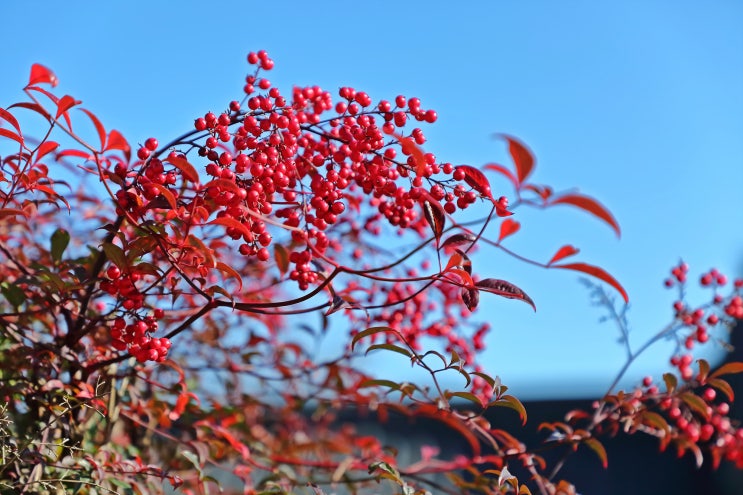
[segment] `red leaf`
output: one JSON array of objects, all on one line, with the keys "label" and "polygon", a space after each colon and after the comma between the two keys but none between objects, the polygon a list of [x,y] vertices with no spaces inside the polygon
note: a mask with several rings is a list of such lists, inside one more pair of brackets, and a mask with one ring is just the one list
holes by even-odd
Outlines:
[{"label": "red leaf", "polygon": [[522,290],[513,284],[504,280],[488,278],[475,283],[475,285],[478,289],[498,295],[505,298],[522,300],[531,306],[536,311],[535,305],[531,298]]},{"label": "red leaf", "polygon": [[461,292],[461,296],[462,300],[465,305],[470,311],[474,311],[477,306],[479,302],[479,290],[476,289],[462,288]]},{"label": "red leaf", "polygon": [[185,178],[191,182],[195,183],[199,183],[199,177],[198,173],[194,167],[188,161],[185,157],[173,154],[168,157],[167,161],[179,169],[182,173]]},{"label": "red leaf", "polygon": [[392,133],[393,136],[398,139],[400,144],[402,153],[407,156],[412,156],[416,169],[416,174],[420,176],[424,176],[424,172],[426,165],[425,155],[412,137],[405,137],[396,133]]},{"label": "red leaf", "polygon": [[618,281],[603,269],[595,266],[583,263],[570,263],[572,264],[555,265],[551,265],[552,268],[558,268],[574,270],[593,276],[607,283],[613,287],[619,292],[626,303],[629,302],[628,296],[625,290]]},{"label": "red leaf", "polygon": [[41,160],[42,157],[54,150],[59,146],[59,143],[52,141],[45,141],[38,147],[36,161]]},{"label": "red leaf", "polygon": [[511,181],[515,188],[519,189],[519,181],[517,177],[509,170],[505,166],[498,164],[493,163],[491,164],[486,164],[483,169],[495,171],[503,175]]},{"label": "red leaf", "polygon": [[0,136],[3,136],[11,139],[23,145],[23,141],[22,137],[11,131],[7,129],[0,128]]},{"label": "red leaf", "polygon": [[97,117],[93,113],[86,109],[82,108],[80,110],[84,112],[90,118],[94,125],[99,137],[101,150],[105,145],[106,139],[106,135],[105,128]]},{"label": "red leaf", "polygon": [[16,107],[25,108],[34,111],[38,113],[44,117],[49,120],[51,119],[51,115],[40,105],[36,103],[30,102],[19,102],[9,106],[8,109]]},{"label": "red leaf", "polygon": [[0,118],[1,118],[9,122],[16,130],[19,135],[22,135],[21,130],[18,122],[14,115],[7,111],[6,109],[0,108]]},{"label": "red leaf", "polygon": [[209,225],[216,224],[222,225],[228,228],[233,228],[237,230],[243,234],[243,235],[250,236],[253,234],[248,227],[244,224],[233,218],[224,216],[226,217],[220,217],[208,222]]},{"label": "red leaf", "polygon": [[[470,274],[464,269],[457,267],[450,269],[446,271],[443,277],[445,281],[448,278],[450,282],[453,282],[457,284],[462,284],[466,286],[471,287],[474,285],[474,281],[472,279]],[[450,273],[460,280],[457,280],[453,277],[447,277]]]},{"label": "red leaf", "polygon": [[[72,107],[81,103],[81,101],[75,99],[69,95],[65,95],[57,102],[57,109],[56,118],[58,118],[67,112]],[[69,127],[69,120],[68,125]]]},{"label": "red leaf", "polygon": [[579,253],[579,249],[576,248],[571,245],[564,245],[558,250],[548,263],[550,265],[557,261],[576,254]]},{"label": "red leaf", "polygon": [[461,165],[456,167],[457,170],[461,170],[465,174],[464,178],[465,182],[478,192],[487,197],[492,197],[492,194],[489,182],[485,175],[481,171],[474,167],[466,165]]},{"label": "red leaf", "polygon": [[520,228],[520,223],[507,217],[501,224],[499,237],[498,241],[499,243],[504,239],[509,236],[517,232]]},{"label": "red leaf", "polygon": [[552,200],[549,204],[551,205],[560,204],[567,204],[575,206],[596,216],[610,225],[616,233],[619,238],[621,234],[619,225],[612,215],[606,208],[593,198],[584,195],[576,194],[570,194],[568,195],[564,195]]},{"label": "red leaf", "polygon": [[107,142],[104,151],[113,150],[115,149],[123,151],[124,154],[127,161],[131,159],[131,148],[129,144],[125,138],[117,130],[113,130],[109,133]]},{"label": "red leaf", "polygon": [[523,189],[530,190],[534,192],[540,196],[542,200],[546,202],[551,196],[553,192],[552,188],[548,186],[529,184],[523,186]]},{"label": "red leaf", "polygon": [[458,249],[453,253],[448,262],[444,271],[445,272],[452,268],[459,267],[471,275],[472,268],[472,264],[470,258],[466,254],[466,253]]},{"label": "red leaf", "polygon": [[509,152],[516,166],[519,188],[531,173],[533,171],[535,160],[533,155],[529,148],[516,138],[505,134],[499,134],[508,142],[509,148]]},{"label": "red leaf", "polygon": [[723,375],[730,374],[735,374],[743,372],[743,362],[732,362],[730,363],[726,363],[716,370],[710,375],[710,378],[715,378]]},{"label": "red leaf", "polygon": [[44,66],[40,64],[32,64],[29,80],[27,86],[46,83],[54,87],[58,84],[58,80],[55,74],[51,70]]},{"label": "red leaf", "polygon": [[0,208],[0,219],[1,219],[8,216],[15,216],[20,215],[25,217],[27,215],[26,214],[23,210],[19,209],[4,208]]},{"label": "red leaf", "polygon": [[421,204],[425,218],[431,227],[437,242],[439,241],[445,225],[445,212],[440,203],[431,198],[431,200],[425,199],[421,201]]}]

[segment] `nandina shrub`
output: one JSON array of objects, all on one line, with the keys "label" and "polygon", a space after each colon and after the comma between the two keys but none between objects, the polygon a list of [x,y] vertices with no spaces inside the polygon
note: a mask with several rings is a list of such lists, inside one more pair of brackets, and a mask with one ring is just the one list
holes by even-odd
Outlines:
[{"label": "nandina shrub", "polygon": [[[266,79],[275,62],[263,51],[249,54],[244,94],[217,113],[199,113],[179,137],[151,137],[136,148],[72,96],[55,94],[56,76],[42,65],[33,65],[25,99],[0,110],[0,276],[0,368],[2,463],[0,479],[2,493],[158,493],[168,484],[190,494],[214,491],[220,470],[230,471],[243,493],[335,490],[341,483],[353,490],[375,489],[380,480],[407,494],[429,490],[456,493],[575,493],[571,483],[557,478],[561,464],[549,467],[541,455],[545,450],[589,447],[607,464],[601,436],[640,433],[657,436],[663,448],[743,467],[743,430],[728,415],[734,394],[724,376],[742,371],[743,364],[733,362],[713,371],[689,352],[743,316],[740,279],[730,283],[716,269],[702,275],[699,283],[713,292],[709,301],[695,306],[683,299],[688,267],[679,263],[665,285],[679,290],[672,322],[638,350],[628,347],[628,361],[607,393],[588,411],[576,411],[538,427],[546,432],[543,445],[527,445],[483,417],[489,409],[506,407],[526,421],[524,406],[477,358],[489,326],[468,318],[483,297],[506,297],[537,306],[518,285],[480,273],[471,255],[478,249],[497,249],[512,256],[514,262],[579,272],[594,278],[593,292],[624,330],[623,310],[614,306],[612,292],[629,299],[619,282],[599,266],[568,260],[580,252],[570,244],[544,256],[547,261],[530,259],[506,247],[506,239],[519,231],[518,208],[570,205],[599,218],[619,235],[619,225],[609,211],[592,197],[531,183],[536,161],[526,144],[504,134],[513,163],[475,166],[439,162],[427,149],[424,128],[438,119],[416,96],[376,100],[361,90],[343,86],[336,96],[314,85],[283,92]],[[348,410],[383,420],[392,414],[435,421],[462,438],[468,452],[454,455],[425,446],[415,463],[400,462],[394,449],[340,419]],[[677,338],[681,350],[671,360],[677,370],[656,383],[649,377],[633,391],[614,390],[630,364],[649,346],[665,337]],[[428,373],[428,383],[401,383],[393,370],[364,371],[360,364],[372,350],[389,353]],[[514,187],[503,196],[491,190],[488,174],[504,176]],[[444,389],[442,374],[461,375],[462,389]],[[316,353],[318,342],[336,341],[332,352]]]}]

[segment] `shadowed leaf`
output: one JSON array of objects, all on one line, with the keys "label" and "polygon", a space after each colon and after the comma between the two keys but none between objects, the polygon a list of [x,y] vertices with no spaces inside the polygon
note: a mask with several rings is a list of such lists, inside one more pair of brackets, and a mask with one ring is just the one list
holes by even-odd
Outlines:
[{"label": "shadowed leaf", "polygon": [[475,286],[480,289],[506,298],[517,299],[525,302],[531,306],[536,311],[535,305],[531,298],[521,289],[508,281],[497,279],[489,278],[476,282]]}]

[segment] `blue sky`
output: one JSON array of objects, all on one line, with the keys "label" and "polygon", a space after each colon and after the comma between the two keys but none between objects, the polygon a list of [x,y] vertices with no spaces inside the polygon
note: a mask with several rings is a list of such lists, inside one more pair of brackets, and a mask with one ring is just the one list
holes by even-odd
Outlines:
[{"label": "blue sky", "polygon": [[[31,64],[38,61],[52,68],[62,81],[59,90],[79,98],[109,126],[120,130],[133,142],[178,135],[205,111],[221,109],[239,94],[246,71],[245,54],[265,48],[277,63],[270,80],[279,88],[316,83],[334,92],[340,86],[356,86],[376,98],[415,95],[439,113],[439,122],[426,130],[429,148],[442,160],[474,165],[507,161],[504,146],[490,137],[495,131],[516,135],[532,147],[539,163],[533,181],[564,189],[575,187],[599,199],[612,210],[624,230],[620,241],[600,222],[567,207],[545,212],[518,212],[524,226],[508,245],[529,255],[546,260],[558,247],[569,242],[581,248],[580,260],[604,266],[622,282],[630,294],[632,341],[636,347],[670,320],[672,293],[661,288],[669,268],[683,256],[695,274],[715,266],[733,276],[743,276],[743,29],[743,4],[734,1],[518,2],[336,2],[145,2],[129,1],[59,3],[45,9],[22,2],[3,2],[0,8],[5,42],[0,49],[4,77],[0,78],[0,105],[6,106],[19,97]],[[572,273],[544,272],[492,255],[490,265],[478,265],[483,275],[508,279],[525,289],[539,306],[535,316],[527,305],[497,299],[477,315],[493,322],[485,366],[523,397],[580,396],[602,392],[625,359],[613,325],[597,323],[602,312],[588,306],[588,294]],[[646,374],[660,375],[670,351],[666,346],[634,366],[628,384]]]}]

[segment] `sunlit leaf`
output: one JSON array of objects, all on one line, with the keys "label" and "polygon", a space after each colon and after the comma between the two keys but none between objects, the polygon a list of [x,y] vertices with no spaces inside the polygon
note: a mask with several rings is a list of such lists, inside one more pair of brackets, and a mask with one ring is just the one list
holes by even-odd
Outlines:
[{"label": "sunlit leaf", "polygon": [[565,245],[558,249],[558,250],[553,256],[548,263],[549,266],[556,262],[563,259],[574,255],[579,253],[579,249],[576,248],[571,245]]},{"label": "sunlit leaf", "polygon": [[619,292],[626,303],[629,302],[628,296],[625,290],[619,282],[606,271],[599,267],[583,263],[569,263],[571,264],[551,265],[552,268],[557,268],[573,270],[588,274],[597,278],[605,282],[615,288]]},{"label": "sunlit leaf", "polygon": [[229,277],[233,278],[237,281],[238,285],[238,291],[242,291],[243,283],[241,275],[233,268],[229,265],[220,261],[216,261],[216,269],[224,273]]},{"label": "sunlit leaf", "polygon": [[517,190],[519,186],[519,181],[517,177],[509,170],[505,166],[498,164],[492,163],[490,164],[486,164],[483,168],[487,170],[491,170],[501,174],[505,176],[514,186]]},{"label": "sunlit leaf", "polygon": [[53,87],[57,86],[58,80],[55,74],[48,68],[38,63],[34,63],[31,68],[30,77],[29,76],[28,86],[39,84],[49,84]]},{"label": "sunlit leaf", "polygon": [[0,118],[10,123],[16,130],[18,135],[22,135],[21,131],[20,126],[17,120],[13,114],[2,108],[0,108]]},{"label": "sunlit leaf", "polygon": [[553,199],[548,203],[549,205],[564,204],[575,206],[596,216],[608,224],[615,232],[618,237],[622,234],[618,223],[610,212],[606,208],[593,198],[579,194],[566,194]]},{"label": "sunlit leaf", "polygon": [[23,144],[23,138],[19,135],[7,129],[1,128],[0,129],[0,136],[2,136],[13,140],[19,143],[19,144]]},{"label": "sunlit leaf", "polygon": [[121,133],[116,130],[111,130],[108,137],[104,151],[115,150],[119,150],[123,152],[126,159],[128,162],[131,158],[131,148],[128,142]]},{"label": "sunlit leaf", "polygon": [[26,216],[26,214],[23,210],[19,209],[7,208],[3,208],[1,209],[0,210],[0,219],[11,216]]},{"label": "sunlit leaf", "polygon": [[167,161],[180,170],[184,178],[194,183],[199,183],[199,175],[197,171],[193,165],[183,156],[175,154],[168,155]]},{"label": "sunlit leaf", "polygon": [[521,289],[515,285],[507,281],[498,279],[486,278],[475,283],[476,287],[484,291],[498,295],[505,298],[516,299],[523,301],[530,305],[536,312],[536,306],[530,297]]},{"label": "sunlit leaf", "polygon": [[474,167],[466,165],[461,165],[456,167],[456,170],[459,170],[464,173],[464,181],[475,190],[485,197],[492,197],[491,187],[487,178],[480,170]]},{"label": "sunlit leaf", "polygon": [[498,240],[499,244],[503,239],[517,232],[520,228],[520,222],[507,218],[501,223],[499,236]]},{"label": "sunlit leaf", "polygon": [[519,186],[524,183],[533,170],[535,162],[534,156],[528,147],[519,140],[511,136],[504,134],[497,135],[503,138],[508,142],[509,155],[510,154],[516,168]]},{"label": "sunlit leaf", "polygon": [[69,95],[64,95],[57,103],[57,109],[56,118],[58,118],[64,114],[66,114],[69,109],[76,105],[80,104],[82,102],[75,99]]},{"label": "sunlit leaf", "polygon": [[44,156],[53,151],[59,146],[59,143],[52,141],[45,141],[39,145],[36,151],[36,161],[41,160]]}]

